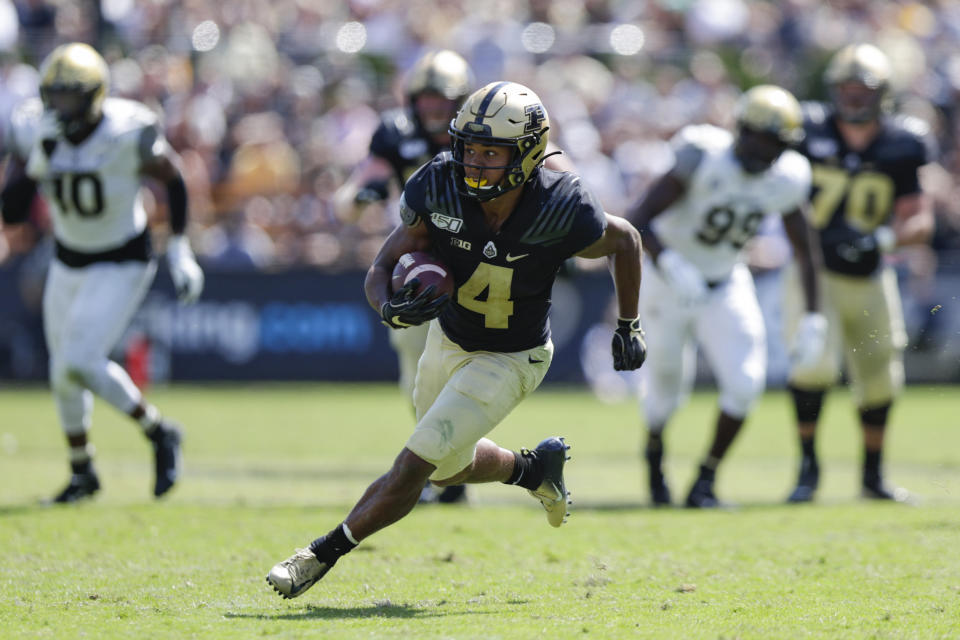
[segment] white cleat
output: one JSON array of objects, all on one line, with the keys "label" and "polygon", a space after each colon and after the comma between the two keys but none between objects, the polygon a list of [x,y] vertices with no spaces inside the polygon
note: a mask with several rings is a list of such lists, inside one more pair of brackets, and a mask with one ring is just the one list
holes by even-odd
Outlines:
[{"label": "white cleat", "polygon": [[309,548],[298,549],[293,556],[275,565],[267,575],[266,580],[276,592],[286,599],[298,597],[322,578],[333,566],[320,561]]}]

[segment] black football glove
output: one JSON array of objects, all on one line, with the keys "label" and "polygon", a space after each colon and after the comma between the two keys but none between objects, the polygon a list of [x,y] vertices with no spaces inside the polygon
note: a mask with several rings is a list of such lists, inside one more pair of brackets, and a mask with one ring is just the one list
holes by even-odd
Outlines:
[{"label": "black football glove", "polygon": [[384,324],[391,328],[400,329],[418,325],[436,318],[449,302],[449,296],[444,294],[434,299],[432,297],[436,289],[436,285],[430,285],[414,296],[414,291],[420,284],[418,279],[414,278],[395,293],[390,300],[382,305],[380,312]]},{"label": "black football glove", "polygon": [[639,318],[625,319],[620,318],[612,342],[612,351],[615,370],[621,371],[628,370],[635,370],[641,367],[645,360],[647,348],[644,339],[644,333],[640,326]]},{"label": "black football glove", "polygon": [[385,179],[380,181],[371,181],[361,187],[356,194],[354,200],[355,204],[360,205],[366,205],[386,200],[389,196],[388,183]]}]

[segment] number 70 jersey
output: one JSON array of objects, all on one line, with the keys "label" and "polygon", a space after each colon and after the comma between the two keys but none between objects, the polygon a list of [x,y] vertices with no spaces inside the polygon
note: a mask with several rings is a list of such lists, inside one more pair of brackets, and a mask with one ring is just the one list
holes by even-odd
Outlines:
[{"label": "number 70 jersey", "polygon": [[677,154],[678,164],[674,171],[682,179],[686,178],[687,190],[684,196],[652,221],[651,226],[665,247],[675,250],[696,266],[710,283],[728,279],[735,264],[742,260],[741,253],[747,242],[755,235],[768,214],[788,214],[807,201],[811,181],[810,163],[797,152],[788,149],[764,172],[751,174],[744,171],[734,154],[734,137],[728,131],[709,125],[686,126],[674,138],[672,143]]},{"label": "number 70 jersey", "polygon": [[[144,231],[147,222],[140,191],[141,185],[140,169],[145,145],[166,145],[165,139],[156,132],[157,116],[141,103],[115,98],[107,98],[104,102],[104,117],[95,130],[77,146],[73,145],[60,135],[49,157],[49,171],[46,177],[38,180],[38,184],[51,209],[54,234],[58,242],[70,249],[87,253],[96,253],[121,246]],[[19,105],[11,120],[11,140],[14,152],[25,163],[34,145],[42,112],[40,100],[32,99]]]}]

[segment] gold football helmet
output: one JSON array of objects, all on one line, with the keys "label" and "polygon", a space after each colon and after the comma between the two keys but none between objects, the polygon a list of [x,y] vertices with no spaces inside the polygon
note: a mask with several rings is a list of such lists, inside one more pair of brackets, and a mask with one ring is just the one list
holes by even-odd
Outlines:
[{"label": "gold football helmet", "polygon": [[801,142],[804,136],[802,111],[798,102],[791,93],[780,87],[772,85],[760,85],[752,88],[743,94],[736,104],[735,111],[737,131],[736,155],[747,172],[756,173],[762,171],[769,167],[787,147]]},{"label": "gold football helmet", "polygon": [[[428,53],[419,59],[407,76],[405,89],[408,103],[419,126],[431,135],[446,134],[448,123],[471,91],[474,83],[473,73],[465,59],[452,50],[441,50]],[[431,98],[419,99],[425,94],[434,94]]]},{"label": "gold football helmet", "polygon": [[96,50],[84,43],[71,43],[59,46],[48,55],[40,67],[40,93],[45,109],[54,111],[62,124],[66,135],[70,136],[98,122],[101,117],[103,102],[109,90],[109,72],[106,62]]},{"label": "gold football helmet", "polygon": [[827,67],[824,78],[837,114],[842,119],[849,122],[868,122],[878,118],[884,107],[885,100],[889,89],[892,72],[888,58],[881,50],[871,44],[853,44],[845,47],[834,55]]},{"label": "gold football helmet", "polygon": [[802,112],[799,103],[791,93],[777,86],[771,85],[760,85],[752,88],[743,94],[737,103],[735,110],[737,126],[741,128],[747,128],[755,132],[772,134],[787,146],[802,141],[804,136]]},{"label": "gold football helmet", "polygon": [[[461,192],[480,201],[490,200],[524,184],[543,161],[548,141],[549,117],[540,99],[530,88],[513,82],[501,81],[489,84],[470,95],[450,125],[453,157],[457,169]],[[511,161],[502,167],[480,167],[484,169],[504,170],[504,175],[496,184],[488,185],[482,178],[466,179],[465,166],[478,167],[464,162],[464,147],[466,143],[506,147],[512,150]]]},{"label": "gold football helmet", "polygon": [[429,91],[441,94],[448,99],[457,101],[459,105],[469,94],[474,81],[472,71],[464,58],[452,50],[440,50],[428,53],[419,59],[409,73],[406,82],[406,93],[412,99],[421,93]]}]

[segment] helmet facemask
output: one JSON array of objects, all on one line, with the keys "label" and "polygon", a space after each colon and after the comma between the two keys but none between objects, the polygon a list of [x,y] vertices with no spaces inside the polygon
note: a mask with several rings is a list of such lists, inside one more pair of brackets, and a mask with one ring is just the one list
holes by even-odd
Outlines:
[{"label": "helmet facemask", "polygon": [[63,128],[64,134],[70,137],[76,135],[94,124],[100,119],[101,111],[98,103],[95,108],[96,89],[85,90],[81,87],[68,88],[60,86],[41,87],[41,99],[46,110],[55,112]]},{"label": "helmet facemask", "polygon": [[[501,82],[490,84],[471,95],[450,124],[449,133],[451,137],[452,153],[458,188],[461,194],[480,201],[488,201],[523,185],[544,160],[548,137],[548,116],[538,97],[530,89],[515,83]],[[509,152],[509,158],[503,165],[489,166],[472,162],[466,152],[466,145],[477,145],[506,148]],[[484,175],[492,171],[503,171],[502,177],[492,184]]]},{"label": "helmet facemask", "polygon": [[787,148],[800,142],[804,138],[802,112],[799,104],[793,95],[778,86],[770,85],[759,85],[750,89],[741,97],[736,106],[737,137],[734,153],[744,170],[750,173],[759,173],[768,169]]},{"label": "helmet facemask", "polygon": [[830,97],[836,112],[841,120],[852,123],[866,123],[876,120],[884,110],[884,103],[886,95],[886,87],[872,87],[866,83],[854,81],[848,81],[830,85],[829,89]]},{"label": "helmet facemask", "polygon": [[738,134],[734,153],[745,172],[753,174],[760,173],[770,168],[788,146],[774,134],[768,132],[756,131],[746,127],[742,127],[738,130]]}]

